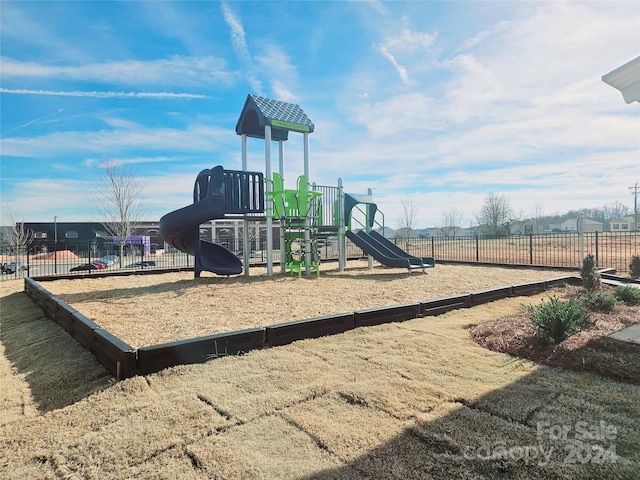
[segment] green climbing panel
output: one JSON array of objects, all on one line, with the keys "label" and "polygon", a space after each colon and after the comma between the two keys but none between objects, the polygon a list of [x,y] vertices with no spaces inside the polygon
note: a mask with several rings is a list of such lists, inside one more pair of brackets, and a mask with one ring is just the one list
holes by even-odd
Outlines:
[{"label": "green climbing panel", "polygon": [[[319,256],[317,250],[317,241],[315,232],[318,216],[318,207],[320,203],[321,192],[310,190],[306,175],[298,176],[297,189],[285,189],[283,178],[277,173],[273,173],[273,190],[270,194],[273,202],[273,218],[280,220],[284,229],[285,249],[285,267],[287,271],[297,272],[299,278],[306,269],[315,270],[317,278],[320,274]],[[311,252],[306,252],[306,232],[308,232],[311,248]]]}]

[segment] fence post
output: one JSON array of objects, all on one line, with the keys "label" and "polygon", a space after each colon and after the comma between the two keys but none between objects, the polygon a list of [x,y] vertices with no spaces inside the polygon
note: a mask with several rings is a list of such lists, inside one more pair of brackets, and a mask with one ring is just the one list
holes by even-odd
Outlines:
[{"label": "fence post", "polygon": [[476,248],[476,262],[479,262],[479,238],[476,234],[475,240]]},{"label": "fence post", "polygon": [[435,257],[435,239],[432,235],[431,240],[431,251],[432,249],[431,255],[434,259]]},{"label": "fence post", "polygon": [[533,265],[533,234],[530,234],[529,237],[529,241],[530,259],[530,264]]},{"label": "fence post", "polygon": [[595,234],[595,259],[596,265],[599,265],[599,240],[598,232],[596,229]]}]

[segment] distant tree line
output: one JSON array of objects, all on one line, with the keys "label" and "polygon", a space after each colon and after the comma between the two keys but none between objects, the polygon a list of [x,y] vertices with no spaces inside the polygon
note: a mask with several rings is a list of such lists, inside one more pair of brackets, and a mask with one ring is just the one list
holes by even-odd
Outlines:
[{"label": "distant tree line", "polygon": [[[534,204],[530,215],[515,211],[505,195],[490,193],[486,197],[475,218],[476,224],[486,236],[501,237],[511,235],[515,223],[529,222],[542,228],[554,224],[558,224],[569,218],[576,218],[581,215],[589,219],[600,222],[608,228],[611,220],[630,215],[631,208],[617,201],[599,207],[570,210],[563,214],[545,215],[541,204]],[[447,236],[456,236],[463,228],[464,218],[458,209],[454,207],[444,211],[437,227]]]}]

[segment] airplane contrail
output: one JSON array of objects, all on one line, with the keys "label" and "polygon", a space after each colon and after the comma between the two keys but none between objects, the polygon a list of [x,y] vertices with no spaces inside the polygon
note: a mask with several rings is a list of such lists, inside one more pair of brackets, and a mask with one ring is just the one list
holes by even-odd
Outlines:
[{"label": "airplane contrail", "polygon": [[63,111],[63,109],[59,109],[51,114],[48,114],[25,123],[21,125],[17,126],[5,131],[2,131],[2,137],[8,133],[30,126],[39,122],[53,117],[57,115]]},{"label": "airplane contrail", "polygon": [[42,90],[14,89],[0,88],[0,93],[26,95],[43,95],[58,96],[81,97],[106,98],[141,98],[164,99],[209,99],[214,98],[207,95],[201,94],[162,92],[139,92],[109,91],[105,92],[93,91],[58,91]]}]

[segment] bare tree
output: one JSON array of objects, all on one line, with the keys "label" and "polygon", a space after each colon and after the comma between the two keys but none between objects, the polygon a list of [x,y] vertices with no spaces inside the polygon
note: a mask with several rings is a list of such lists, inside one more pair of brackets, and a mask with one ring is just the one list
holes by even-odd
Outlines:
[{"label": "bare tree", "polygon": [[463,216],[461,212],[457,208],[453,207],[448,209],[443,212],[440,224],[437,226],[441,229],[445,236],[451,237],[455,237],[458,231],[462,228]]},{"label": "bare tree", "polygon": [[600,221],[605,224],[609,226],[610,221],[617,218],[623,217],[630,214],[631,209],[620,202],[616,201],[604,205],[595,211],[593,215],[593,219]]},{"label": "bare tree", "polygon": [[541,233],[541,221],[544,216],[544,209],[542,204],[537,202],[533,204],[532,214],[532,218],[534,226],[534,230],[532,233]]},{"label": "bare tree", "polygon": [[397,224],[398,226],[395,237],[405,240],[407,250],[409,247],[409,238],[415,235],[415,224],[418,210],[411,200],[401,200],[401,210],[399,219]]},{"label": "bare tree", "polygon": [[6,215],[9,220],[10,224],[9,228],[2,231],[2,246],[9,249],[10,251],[15,257],[16,264],[21,263],[21,257],[26,255],[29,246],[34,238],[34,232],[31,230],[26,228],[23,221],[17,213],[13,212],[8,204],[5,205]]},{"label": "bare tree", "polygon": [[515,213],[506,197],[501,195],[490,193],[486,198],[484,203],[477,217],[478,223],[485,228],[487,234],[493,236],[506,236],[510,234],[510,226],[516,219]]},{"label": "bare tree", "polygon": [[97,193],[94,199],[95,213],[109,234],[118,239],[120,254],[120,267],[122,265],[126,241],[135,233],[146,212],[142,197],[144,186],[142,180],[128,164],[119,164],[114,161],[108,161],[104,165],[98,181]]}]

